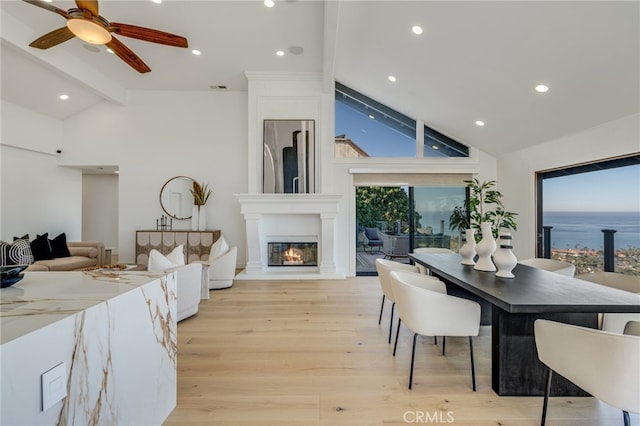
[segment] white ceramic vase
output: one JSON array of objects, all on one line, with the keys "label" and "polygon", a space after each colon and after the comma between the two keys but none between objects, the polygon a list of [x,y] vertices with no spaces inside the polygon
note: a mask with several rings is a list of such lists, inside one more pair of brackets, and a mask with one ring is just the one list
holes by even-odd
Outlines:
[{"label": "white ceramic vase", "polygon": [[517,259],[512,250],[512,237],[510,232],[502,231],[498,239],[497,248],[493,256],[493,261],[498,270],[496,276],[504,278],[514,278],[512,271],[517,263]]},{"label": "white ceramic vase", "polygon": [[474,269],[481,271],[496,271],[496,268],[492,260],[492,256],[496,248],[496,242],[492,233],[492,224],[489,222],[483,222],[479,225],[481,226],[482,239],[476,246],[476,251],[478,255],[478,259],[475,264]]},{"label": "white ceramic vase", "polygon": [[202,206],[199,206],[198,221],[198,231],[202,231],[206,230],[206,210],[204,205],[200,205]]},{"label": "white ceramic vase", "polygon": [[475,265],[474,258],[476,254],[475,229],[466,229],[465,232],[466,241],[464,245],[459,249],[459,253],[462,258],[461,264],[466,265]]},{"label": "white ceramic vase", "polygon": [[192,211],[191,222],[191,229],[192,231],[196,231],[198,230],[199,220],[199,210],[198,205],[193,205]]}]

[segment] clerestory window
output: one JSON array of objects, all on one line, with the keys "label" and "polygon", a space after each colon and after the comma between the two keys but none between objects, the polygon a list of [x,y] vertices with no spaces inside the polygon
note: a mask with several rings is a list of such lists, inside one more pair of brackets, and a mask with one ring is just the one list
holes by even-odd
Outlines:
[{"label": "clerestory window", "polygon": [[418,156],[425,157],[468,157],[469,153],[468,147],[427,126],[422,129],[424,133],[424,145],[419,147],[416,141],[417,124],[415,120],[391,108],[348,87],[336,82],[335,101],[335,156],[339,158],[384,157],[397,157],[414,158]]}]

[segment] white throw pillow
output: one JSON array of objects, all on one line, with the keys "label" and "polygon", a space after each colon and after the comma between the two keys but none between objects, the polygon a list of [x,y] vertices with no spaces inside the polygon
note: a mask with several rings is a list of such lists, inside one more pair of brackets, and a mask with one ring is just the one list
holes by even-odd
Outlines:
[{"label": "white throw pillow", "polygon": [[165,256],[156,249],[152,249],[149,254],[148,266],[147,270],[153,273],[163,273],[167,270],[184,264],[183,246],[179,244],[169,255]]},{"label": "white throw pillow", "polygon": [[179,266],[185,265],[184,254],[184,250],[183,245],[178,245],[178,246],[174,248],[174,250],[166,256],[168,260],[169,260],[176,265]]},{"label": "white throw pillow", "polygon": [[217,259],[227,253],[230,247],[225,240],[223,236],[222,236],[211,246],[209,259],[209,263],[213,263]]}]

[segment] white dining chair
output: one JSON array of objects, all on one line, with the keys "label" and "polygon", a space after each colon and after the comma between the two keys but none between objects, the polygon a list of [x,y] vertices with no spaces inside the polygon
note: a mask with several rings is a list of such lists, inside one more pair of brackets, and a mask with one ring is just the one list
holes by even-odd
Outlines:
[{"label": "white dining chair", "polygon": [[[447,290],[446,286],[439,278],[426,275],[420,273],[399,271],[397,272],[402,272],[402,277],[405,283],[443,294],[447,294]],[[395,356],[397,348],[400,329],[402,321],[400,317],[398,319],[395,341],[393,352],[393,356]],[[442,341],[442,355],[445,355],[446,336],[443,336]],[[434,336],[434,343],[437,344],[437,336]]]},{"label": "white dining chair", "polygon": [[624,426],[630,426],[629,412],[640,413],[640,336],[618,334],[594,329],[539,319],[534,322],[534,334],[538,357],[549,369],[547,375],[541,420],[541,426],[545,425],[552,376],[553,372],[561,375],[598,399],[623,411]]},{"label": "white dining chair", "polygon": [[518,263],[532,267],[545,270],[567,276],[573,277],[575,273],[575,265],[565,262],[559,260],[542,258],[531,258],[529,259],[519,260]]},{"label": "white dining chair", "polygon": [[378,323],[380,326],[384,307],[385,299],[387,299],[392,302],[390,317],[388,342],[391,343],[393,319],[395,306],[395,300],[390,282],[390,272],[393,270],[403,270],[418,273],[418,269],[415,265],[411,265],[389,260],[377,258],[376,261],[376,269],[383,294]]},{"label": "white dining chair", "polygon": [[429,336],[441,335],[446,336],[469,336],[469,342],[473,391],[476,392],[475,370],[472,337],[479,334],[481,308],[477,302],[449,295],[414,285],[421,280],[424,287],[433,285],[429,278],[423,275],[408,276],[405,272],[397,271],[391,271],[390,276],[391,284],[396,303],[398,307],[399,316],[403,323],[414,333],[413,340],[409,384],[408,389],[412,388],[416,340],[418,335]]},{"label": "white dining chair", "polygon": [[[621,290],[640,294],[640,276],[627,275],[619,273],[599,271],[594,273],[586,274],[575,277],[587,281]],[[600,327],[602,330],[617,333],[623,333],[626,325],[629,321],[640,321],[640,314],[634,313],[605,313],[600,315],[601,323]]]}]

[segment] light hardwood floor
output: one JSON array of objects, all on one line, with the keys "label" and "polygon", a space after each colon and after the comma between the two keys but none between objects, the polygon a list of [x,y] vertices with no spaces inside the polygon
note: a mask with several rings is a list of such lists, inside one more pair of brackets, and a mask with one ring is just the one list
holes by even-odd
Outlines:
[{"label": "light hardwood floor", "polygon": [[[490,388],[490,327],[483,327],[480,336],[474,340],[478,391],[474,393],[471,386],[467,338],[447,338],[447,354],[443,357],[431,338],[419,338],[416,360],[413,390],[407,390],[412,335],[405,327],[401,331],[397,357],[392,357],[392,345],[387,344],[390,306],[387,302],[381,325],[377,324],[382,293],[376,276],[332,281],[236,281],[232,288],[211,292],[211,299],[202,301],[197,315],[178,324],[178,404],[164,425],[395,425],[418,424],[493,425],[539,425],[542,397],[498,397]],[[622,425],[622,412],[592,398],[557,398],[551,398],[547,425],[603,426]],[[640,416],[632,415],[632,423],[640,424]]]}]

